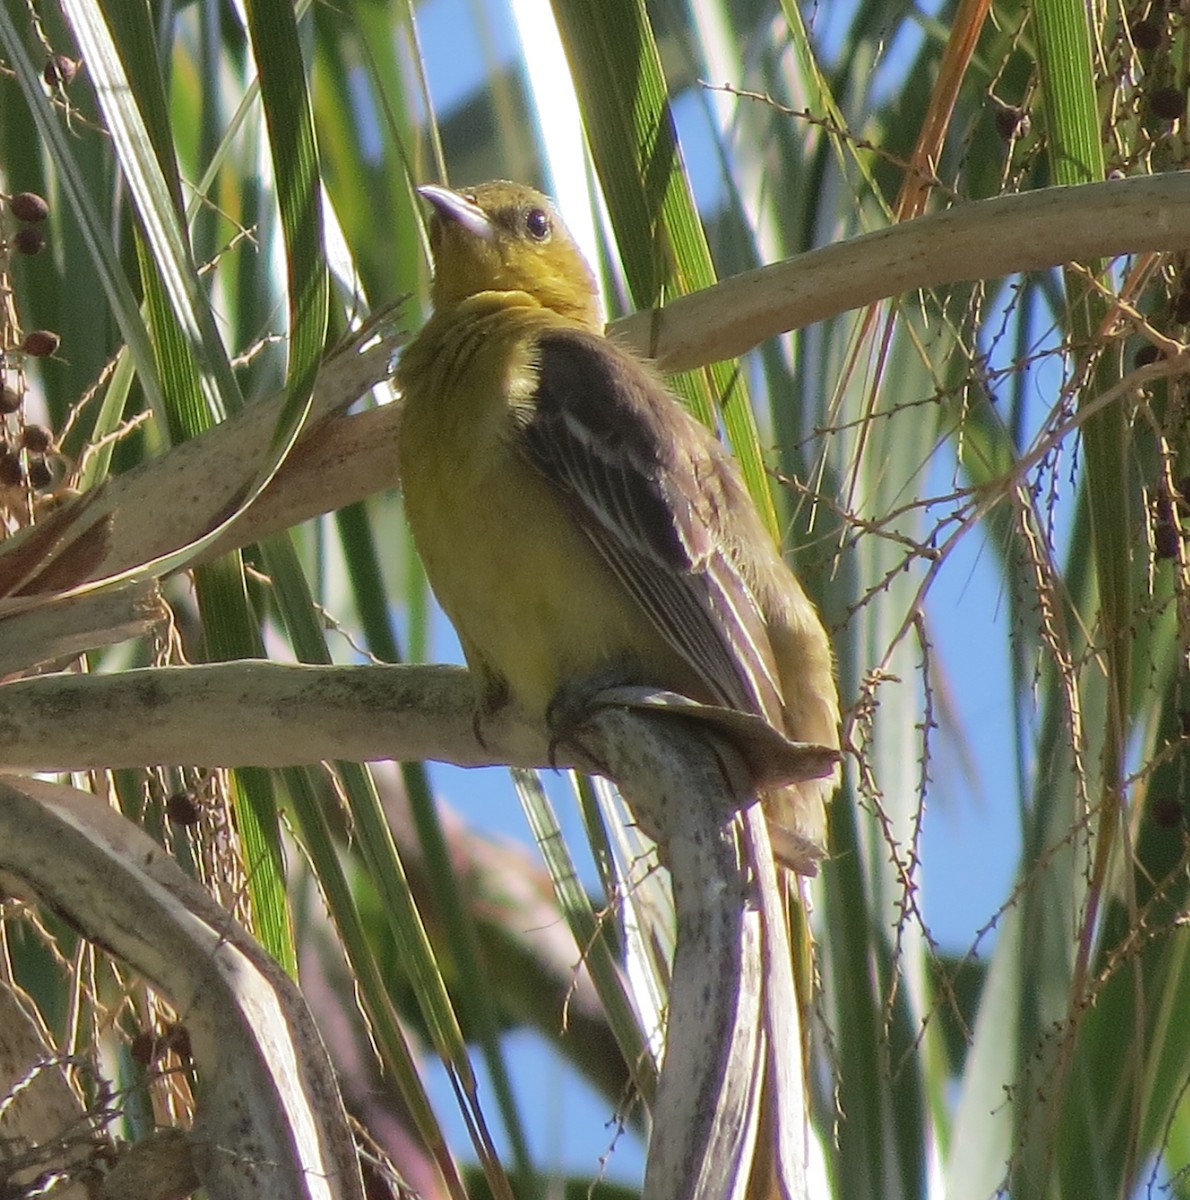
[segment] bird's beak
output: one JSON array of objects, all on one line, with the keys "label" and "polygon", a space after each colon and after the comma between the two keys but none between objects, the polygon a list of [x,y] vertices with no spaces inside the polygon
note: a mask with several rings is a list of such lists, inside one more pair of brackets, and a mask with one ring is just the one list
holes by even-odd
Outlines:
[{"label": "bird's beak", "polygon": [[447,188],[436,185],[427,185],[417,188],[419,194],[429,202],[442,220],[456,223],[477,238],[490,241],[495,231],[493,224],[485,212],[462,194]]}]

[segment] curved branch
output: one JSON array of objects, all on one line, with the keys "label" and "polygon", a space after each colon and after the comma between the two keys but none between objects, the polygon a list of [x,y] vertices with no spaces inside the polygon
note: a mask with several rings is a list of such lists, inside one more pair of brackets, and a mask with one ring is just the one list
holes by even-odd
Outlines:
[{"label": "curved branch", "polygon": [[20,877],[44,900],[64,912],[93,939],[154,983],[183,1015],[203,1085],[198,1115],[188,1141],[191,1161],[211,1195],[237,1200],[364,1200],[360,1168],[331,1064],[300,993],[284,972],[147,834],[90,794],[57,784],[13,777],[0,779],[0,867]]},{"label": "curved branch", "polygon": [[641,311],[615,322],[610,331],[652,358],[663,371],[687,370],[744,353],[775,335],[897,295],[963,281],[976,281],[1130,253],[1182,250],[1190,247],[1190,173],[1175,173],[1045,189],[976,201],[827,246],[723,280],[719,284],[670,302],[662,309]]},{"label": "curved branch", "polygon": [[[566,746],[552,746],[544,731],[524,721],[510,706],[484,719],[482,744],[474,732],[475,688],[467,671],[460,667],[411,665],[316,666],[244,660],[199,666],[139,669],[107,675],[56,674],[19,679],[0,686],[0,769],[12,771],[82,770],[169,764],[216,767],[309,765],[325,761],[436,760],[463,766],[571,767],[602,774],[603,766]],[[722,734],[741,749],[755,786],[773,786],[825,776],[834,768],[839,754],[827,748],[788,742],[760,719],[696,704],[671,693],[625,688],[605,693],[610,704],[686,717]]]},{"label": "curved branch", "polygon": [[715,738],[655,713],[609,708],[597,713],[584,737],[593,755],[603,761],[640,823],[657,835],[671,873],[677,925],[677,941],[670,989],[664,1053],[642,1195],[651,1200],[739,1200],[757,1178],[778,1185],[772,1193],[793,1200],[805,1198],[809,1115],[802,1084],[801,1037],[784,910],[763,815],[734,751]]}]

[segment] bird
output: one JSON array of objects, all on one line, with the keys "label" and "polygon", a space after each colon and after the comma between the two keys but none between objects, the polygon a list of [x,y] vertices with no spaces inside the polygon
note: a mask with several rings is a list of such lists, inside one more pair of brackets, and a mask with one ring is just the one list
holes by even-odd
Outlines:
[{"label": "bird", "polygon": [[[548,726],[603,687],[644,685],[762,718],[790,740],[839,747],[839,704],[831,643],[819,615],[764,524],[731,455],[712,432],[690,415],[645,359],[604,333],[598,288],[591,269],[549,198],[533,188],[502,180],[460,190],[433,185],[418,189],[431,208],[432,314],[402,353],[395,372],[403,404],[398,442],[405,515],[431,587],[455,628],[477,689],[477,720],[512,702],[529,721]],[[838,782],[834,775],[766,791],[761,797],[777,861],[804,875],[814,874],[825,851],[826,805]]]}]

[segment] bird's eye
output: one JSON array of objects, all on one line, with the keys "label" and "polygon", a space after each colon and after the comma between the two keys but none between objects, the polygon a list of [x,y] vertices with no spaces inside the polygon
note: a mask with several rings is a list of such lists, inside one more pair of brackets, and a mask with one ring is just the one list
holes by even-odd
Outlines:
[{"label": "bird's eye", "polygon": [[531,238],[537,241],[544,241],[549,237],[551,230],[551,221],[548,213],[540,208],[532,208],[525,214],[525,228]]}]

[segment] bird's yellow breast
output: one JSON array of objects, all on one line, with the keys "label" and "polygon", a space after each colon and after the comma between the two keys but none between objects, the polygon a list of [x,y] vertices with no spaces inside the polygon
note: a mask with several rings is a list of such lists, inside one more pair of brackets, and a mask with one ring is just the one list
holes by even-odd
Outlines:
[{"label": "bird's yellow breast", "polygon": [[[541,720],[560,686],[614,673],[623,680],[692,691],[698,686],[683,663],[659,644],[655,631],[566,510],[563,501],[515,446],[512,416],[517,406],[530,401],[536,381],[532,331],[553,319],[539,309],[473,304],[431,319],[398,368],[405,403],[400,440],[400,459],[407,518],[434,592],[458,632],[471,669],[505,681],[513,699],[530,719]],[[637,647],[656,645],[656,661],[639,662]]]}]

